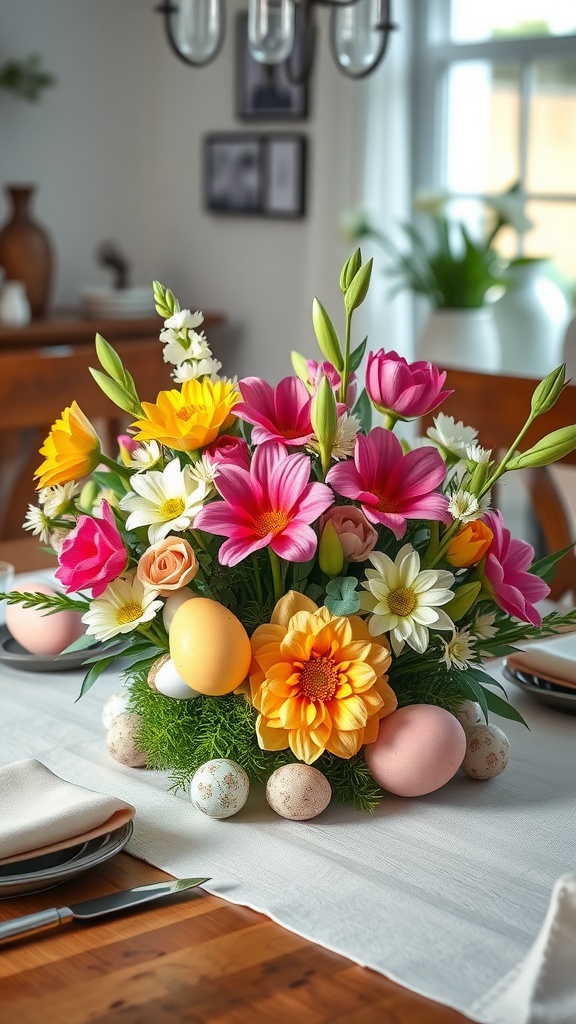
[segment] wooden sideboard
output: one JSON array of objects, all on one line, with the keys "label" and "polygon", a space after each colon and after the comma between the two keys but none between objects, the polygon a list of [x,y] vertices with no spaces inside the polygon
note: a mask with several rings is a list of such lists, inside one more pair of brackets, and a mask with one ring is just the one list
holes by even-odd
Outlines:
[{"label": "wooden sideboard", "polygon": [[[45,346],[66,345],[93,344],[95,335],[99,333],[111,343],[121,340],[148,339],[157,341],[163,323],[158,315],[141,318],[89,319],[83,317],[76,311],[61,311],[46,319],[36,320],[23,327],[10,327],[0,324],[0,351],[19,350]],[[226,318],[222,312],[209,312],[204,314],[203,329],[209,332],[211,328],[218,327],[224,324]]]}]

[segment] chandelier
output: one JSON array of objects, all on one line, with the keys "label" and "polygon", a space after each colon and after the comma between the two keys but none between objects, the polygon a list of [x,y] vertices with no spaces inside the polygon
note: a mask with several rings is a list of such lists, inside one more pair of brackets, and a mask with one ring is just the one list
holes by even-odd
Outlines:
[{"label": "chandelier", "polygon": [[[391,0],[248,0],[248,46],[251,56],[258,62],[271,65],[286,62],[287,73],[293,82],[303,82],[308,78],[313,66],[316,38],[315,8],[320,4],[330,8],[330,37],[332,54],[339,70],[348,77],[356,79],[366,77],[379,65],[386,51],[389,34],[396,26],[391,23]],[[168,42],[175,55],[187,64],[196,67],[204,66],[214,60],[223,45],[225,33],[225,0],[163,0],[154,9],[163,15]]]}]

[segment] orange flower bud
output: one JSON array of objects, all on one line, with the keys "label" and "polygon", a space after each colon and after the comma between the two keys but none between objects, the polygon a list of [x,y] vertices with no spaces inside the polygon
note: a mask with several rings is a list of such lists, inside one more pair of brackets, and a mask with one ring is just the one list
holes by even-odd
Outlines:
[{"label": "orange flower bud", "polygon": [[466,568],[476,565],[486,553],[493,538],[493,531],[481,520],[475,520],[469,523],[462,525],[451,541],[447,550],[446,559],[451,565],[457,568]]}]

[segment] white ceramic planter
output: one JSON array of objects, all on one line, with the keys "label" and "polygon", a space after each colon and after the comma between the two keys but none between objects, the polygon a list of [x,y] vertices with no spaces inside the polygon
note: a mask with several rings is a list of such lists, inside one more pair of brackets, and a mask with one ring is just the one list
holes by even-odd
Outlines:
[{"label": "white ceramic planter", "polygon": [[491,307],[469,309],[436,309],[431,311],[420,336],[417,348],[418,358],[429,361],[441,367],[454,367],[482,371],[496,370],[500,368],[500,349],[498,335]]},{"label": "white ceramic planter", "polygon": [[568,304],[563,292],[548,274],[549,261],[544,259],[526,259],[513,262],[506,272],[511,282],[505,293],[493,305],[495,319],[500,339],[502,369],[508,373],[525,376],[543,377],[562,362],[562,349],[564,337],[570,314]]}]

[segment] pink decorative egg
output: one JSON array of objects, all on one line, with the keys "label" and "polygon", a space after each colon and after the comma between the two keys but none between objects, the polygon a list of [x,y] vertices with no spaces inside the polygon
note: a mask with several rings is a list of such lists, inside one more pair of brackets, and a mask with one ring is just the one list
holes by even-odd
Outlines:
[{"label": "pink decorative egg", "polygon": [[[47,610],[34,607],[25,607],[21,604],[9,604],[6,608],[6,625],[13,638],[28,652],[36,655],[55,656],[59,654],[75,640],[85,632],[85,626],[81,620],[81,613],[69,610],[48,614]],[[34,581],[12,589],[32,593],[54,595],[55,591],[41,582]]]},{"label": "pink decorative egg", "polygon": [[384,789],[400,796],[411,797],[423,795],[439,789],[455,775],[463,761],[466,751],[466,735],[462,726],[455,716],[443,708],[425,704],[404,706],[382,720],[376,741],[364,747],[364,756],[373,778]]}]

